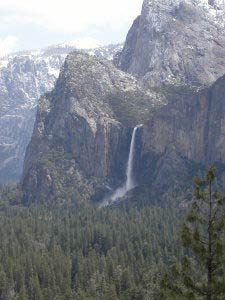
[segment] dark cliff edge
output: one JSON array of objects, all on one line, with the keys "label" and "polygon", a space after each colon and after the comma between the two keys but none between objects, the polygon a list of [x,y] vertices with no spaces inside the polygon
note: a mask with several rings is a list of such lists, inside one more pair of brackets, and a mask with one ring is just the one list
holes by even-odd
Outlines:
[{"label": "dark cliff edge", "polygon": [[[169,194],[171,198],[176,197],[186,197],[188,200],[188,193],[192,191],[192,178],[203,171],[211,165],[216,165],[221,181],[222,188],[225,189],[225,88],[225,75],[220,78],[210,87],[197,92],[187,93],[174,88],[174,86],[168,87],[164,91],[167,96],[168,101],[168,105],[159,108],[139,132],[136,154],[136,178],[140,186],[136,193],[137,198],[146,197],[152,201],[162,199],[164,195]],[[146,195],[143,195],[141,191],[146,189]]]}]

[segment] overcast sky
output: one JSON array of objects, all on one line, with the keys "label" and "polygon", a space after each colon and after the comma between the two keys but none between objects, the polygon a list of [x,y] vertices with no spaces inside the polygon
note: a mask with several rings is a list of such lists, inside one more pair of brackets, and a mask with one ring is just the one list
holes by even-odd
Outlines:
[{"label": "overcast sky", "polygon": [[104,44],[120,42],[124,40],[127,32],[133,21],[140,13],[143,0],[0,0],[0,54],[1,56],[9,52],[27,49],[32,49],[41,48],[53,44],[84,38],[93,38]]}]

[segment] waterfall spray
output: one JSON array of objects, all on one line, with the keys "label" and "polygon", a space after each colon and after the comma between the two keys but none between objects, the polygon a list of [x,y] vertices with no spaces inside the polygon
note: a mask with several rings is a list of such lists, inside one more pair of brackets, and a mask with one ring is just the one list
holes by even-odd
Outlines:
[{"label": "waterfall spray", "polygon": [[137,129],[143,126],[142,124],[137,126],[133,129],[133,131],[130,146],[129,154],[128,159],[126,173],[126,180],[123,186],[116,189],[114,193],[108,198],[103,202],[103,206],[106,206],[112,203],[125,196],[127,192],[131,190],[136,187],[135,178],[134,180],[133,171],[134,161],[135,147],[136,135]]}]

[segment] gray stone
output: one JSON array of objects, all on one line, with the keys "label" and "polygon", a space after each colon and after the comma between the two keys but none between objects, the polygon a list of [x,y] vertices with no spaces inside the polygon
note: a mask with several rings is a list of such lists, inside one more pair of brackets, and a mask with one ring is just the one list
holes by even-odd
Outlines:
[{"label": "gray stone", "polygon": [[113,186],[121,183],[124,179],[131,135],[131,127],[148,119],[153,109],[162,104],[164,98],[146,88],[132,76],[116,69],[111,62],[80,53],[75,53],[68,56],[57,81],[55,89],[41,98],[34,131],[31,142],[27,150],[24,169],[22,184],[25,195],[25,199],[42,201],[49,200],[50,196],[63,198],[63,191],[68,195],[70,189],[77,192],[82,199],[89,199],[95,196],[98,190],[104,189],[107,183]]},{"label": "gray stone", "polygon": [[205,0],[198,1],[190,0],[180,1],[182,0],[144,0],[141,16],[136,19],[128,34],[126,42],[123,50],[119,56],[117,55],[115,62],[119,68],[143,80],[152,86],[161,86],[162,82],[175,82],[186,83],[198,86],[211,84],[225,73],[225,9],[223,0],[214,1],[211,5]]},{"label": "gray stone", "polygon": [[[31,51],[16,53],[0,59],[0,183],[6,183],[12,181],[18,181],[22,172],[25,151],[31,137],[35,120],[36,112],[36,107],[39,99],[42,94],[53,89],[55,82],[58,77],[60,69],[64,62],[65,58],[71,51],[75,51],[77,48],[65,45],[55,45],[39,51]],[[120,44],[116,45],[111,45],[89,50],[82,50],[98,57],[103,57],[107,59],[112,59],[113,55],[121,48]]]}]

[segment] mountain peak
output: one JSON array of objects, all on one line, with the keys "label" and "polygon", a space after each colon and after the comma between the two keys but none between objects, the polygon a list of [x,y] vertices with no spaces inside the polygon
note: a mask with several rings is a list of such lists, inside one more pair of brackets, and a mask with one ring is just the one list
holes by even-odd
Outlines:
[{"label": "mountain peak", "polygon": [[166,6],[176,6],[180,4],[181,2],[185,2],[191,4],[198,5],[196,6],[201,6],[209,8],[211,7],[215,9],[219,9],[221,10],[225,8],[225,5],[224,0],[144,0],[143,6],[144,4],[145,8],[147,6],[161,5],[162,4]]},{"label": "mountain peak", "polygon": [[168,13],[173,15],[174,10],[176,9],[181,5],[190,5],[194,7],[194,8],[198,8],[202,10],[206,17],[210,18],[210,20],[215,22],[217,25],[221,26],[225,26],[225,1],[223,0],[156,0],[144,0],[142,10],[142,14],[146,14],[146,13],[150,15],[160,11],[161,13],[157,16],[160,18],[162,17],[163,13]]},{"label": "mountain peak", "polygon": [[224,29],[225,21],[225,16],[224,1],[207,1],[203,0],[199,1],[191,0],[144,0],[141,16],[136,19],[128,34],[124,48],[118,60],[118,66],[123,70],[129,72],[135,76],[144,79],[153,86],[160,86],[162,82],[174,80],[183,83],[199,86],[212,83],[225,73],[225,33]]}]

